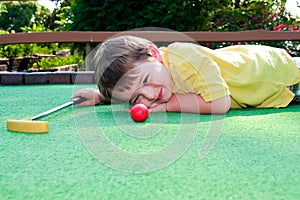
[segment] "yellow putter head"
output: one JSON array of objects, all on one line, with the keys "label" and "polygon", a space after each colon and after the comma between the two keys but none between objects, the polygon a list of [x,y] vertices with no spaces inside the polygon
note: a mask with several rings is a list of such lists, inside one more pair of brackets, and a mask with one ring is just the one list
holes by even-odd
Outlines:
[{"label": "yellow putter head", "polygon": [[48,132],[49,128],[48,123],[47,121],[34,121],[29,118],[30,119],[18,120],[7,120],[7,129],[11,131],[17,132],[34,133],[44,133]]}]

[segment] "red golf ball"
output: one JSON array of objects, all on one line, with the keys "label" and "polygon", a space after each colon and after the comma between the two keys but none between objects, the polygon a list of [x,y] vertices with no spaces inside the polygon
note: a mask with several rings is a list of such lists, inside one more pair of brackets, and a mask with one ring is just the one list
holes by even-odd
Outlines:
[{"label": "red golf ball", "polygon": [[130,110],[130,114],[132,118],[135,122],[142,122],[146,120],[149,114],[149,109],[143,104],[137,104],[133,106]]}]

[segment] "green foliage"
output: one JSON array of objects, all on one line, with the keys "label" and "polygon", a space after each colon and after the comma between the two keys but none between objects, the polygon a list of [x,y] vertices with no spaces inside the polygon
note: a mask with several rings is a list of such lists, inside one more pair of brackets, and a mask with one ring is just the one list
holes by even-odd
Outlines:
[{"label": "green foliage", "polygon": [[66,31],[71,29],[69,29],[71,22],[72,24],[71,17],[73,16],[71,12],[70,1],[73,1],[71,0],[67,0],[61,1],[59,0],[55,3],[60,2],[60,6],[59,8],[56,8],[49,14],[47,19],[45,23],[45,26],[50,29],[54,31]]},{"label": "green foliage", "polygon": [[[42,54],[52,54],[53,50],[55,50],[59,49],[59,45],[58,43],[54,43],[38,44],[34,43],[32,44],[18,44],[0,45],[0,57],[18,57],[28,55],[32,55],[37,53]],[[40,32],[47,31],[47,30],[44,26],[40,25],[33,24],[32,27],[25,27],[21,29],[24,32]],[[2,33],[7,33],[4,31],[2,31]]]},{"label": "green foliage", "polygon": [[18,32],[21,31],[21,27],[28,26],[30,23],[37,9],[37,7],[36,3],[30,2],[2,2],[4,3],[0,3],[1,10],[0,11],[0,29],[7,30],[14,30]]},{"label": "green foliage", "polygon": [[48,28],[49,18],[51,15],[51,11],[47,8],[43,6],[38,6],[38,7],[34,15],[33,19],[31,23],[25,26],[31,26],[32,23],[33,23],[39,25],[39,26],[43,26]]},{"label": "green foliage", "polygon": [[223,0],[221,4],[219,0],[186,1],[178,0],[146,0],[142,1],[130,0],[105,0],[101,1],[93,0],[88,1],[82,0],[74,0],[71,6],[73,14],[73,23],[72,30],[91,31],[123,31],[141,27],[161,27],[179,31],[185,31],[192,30],[194,27],[209,30],[211,19],[215,11],[224,9],[231,0]]},{"label": "green foliage", "polygon": [[[216,14],[213,20],[213,24],[212,31],[239,31],[261,29],[267,30],[282,31],[299,31],[299,23],[288,14],[285,8],[286,0],[261,0],[257,1],[249,0],[244,0],[241,5],[234,8],[223,10],[219,10]],[[280,48],[286,49],[287,52],[293,56],[300,56],[299,43],[298,41],[290,42],[292,41],[284,41],[280,42],[272,42],[248,43],[244,42],[238,44],[258,44],[267,45]],[[217,48],[225,46],[232,45],[233,43],[215,43],[206,45],[212,48]]]},{"label": "green foliage", "polygon": [[[72,48],[73,44],[69,44],[67,43],[63,44],[55,43],[49,43],[41,44],[34,43],[30,44],[18,44],[0,45],[0,57],[19,57],[27,55],[28,56],[36,54],[52,54],[54,50],[56,50],[68,48]],[[46,28],[42,25],[33,24],[31,27],[23,27],[21,30],[28,33],[33,32],[48,32],[52,31]],[[2,30],[2,32],[0,29],[0,34],[7,34],[7,32]]]},{"label": "green foliage", "polygon": [[81,66],[83,63],[83,57],[78,55],[70,55],[72,56],[64,57],[59,57],[59,56],[52,58],[42,58],[39,62],[34,64],[33,68],[44,69],[49,69],[61,66],[73,64],[78,64],[78,66]]},{"label": "green foliage", "polygon": [[[203,0],[199,1],[193,0],[146,0],[142,1],[128,0],[104,0],[100,1],[94,0],[87,1],[83,0],[71,0],[71,10],[73,14],[71,30],[86,31],[125,31],[142,27],[160,27],[180,31],[239,31],[260,29],[269,30],[275,30],[278,25],[283,24],[287,27],[291,25],[295,27],[298,22],[290,16],[285,9],[286,0]],[[299,56],[299,42],[276,42],[271,43],[260,43],[287,49],[286,50],[294,56]],[[207,45],[212,48],[217,48],[234,44],[235,43],[216,43]],[[291,29],[287,29],[284,31],[296,31]]]},{"label": "green foliage", "polygon": [[58,49],[58,45],[57,43],[53,43],[51,44],[14,44],[4,45],[0,45],[0,57],[19,57],[27,55],[32,55],[37,53],[42,54],[52,54],[53,49]]},{"label": "green foliage", "polygon": [[269,30],[273,30],[274,25],[283,23],[284,22],[288,22],[290,19],[288,14],[285,9],[285,5],[286,1],[284,0],[265,0],[255,1],[244,1],[244,6],[242,7],[228,9],[217,12],[213,20],[214,24],[212,31],[238,31],[260,29]]},{"label": "green foliage", "polygon": [[0,2],[0,30],[14,30],[17,32],[21,32],[24,27],[30,27],[34,24],[45,27],[45,31],[51,30],[52,31],[57,31],[66,30],[67,24],[70,23],[70,19],[71,15],[70,8],[68,0],[63,0],[65,1],[61,3],[62,7],[54,9],[52,12],[47,8],[38,4],[35,2],[21,2],[23,1],[15,2]]},{"label": "green foliage", "polygon": [[[40,6],[35,2],[8,2],[0,3],[0,33],[13,29],[17,31],[30,32],[55,31],[125,31],[137,28],[146,27],[160,27],[178,31],[238,31],[259,29],[281,31],[299,31],[299,21],[293,18],[286,12],[285,7],[286,0],[145,0],[141,1],[129,0],[52,0],[61,6],[55,9],[51,12],[46,7]],[[10,45],[0,46],[0,56],[13,56],[30,55],[34,53],[50,53],[54,50],[60,49],[65,45],[53,44],[24,44],[20,45]],[[287,49],[286,50],[294,56],[300,56],[299,46],[299,42],[286,42],[260,43]],[[212,48],[216,48],[233,44],[235,43],[215,43],[211,44],[204,44]],[[77,48],[81,52],[80,47],[83,51],[85,44],[73,44],[71,48],[70,44],[65,44],[71,49]]]},{"label": "green foliage", "polygon": [[30,33],[33,32],[50,32],[52,31],[48,29],[42,24],[43,25],[35,24],[35,23],[31,25],[33,26],[25,26],[21,28],[22,32]]}]

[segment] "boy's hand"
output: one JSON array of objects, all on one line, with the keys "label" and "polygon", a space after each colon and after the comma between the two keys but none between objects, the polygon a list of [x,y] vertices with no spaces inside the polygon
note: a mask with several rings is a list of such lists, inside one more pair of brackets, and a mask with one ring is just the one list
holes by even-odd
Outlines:
[{"label": "boy's hand", "polygon": [[98,89],[91,88],[87,88],[79,90],[70,98],[80,97],[84,97],[86,100],[81,103],[78,104],[78,106],[93,106],[98,104],[103,101],[105,100],[100,98],[102,97],[102,96]]},{"label": "boy's hand", "polygon": [[166,112],[167,110],[167,104],[166,103],[162,103],[157,105],[152,106],[149,110],[151,112]]}]

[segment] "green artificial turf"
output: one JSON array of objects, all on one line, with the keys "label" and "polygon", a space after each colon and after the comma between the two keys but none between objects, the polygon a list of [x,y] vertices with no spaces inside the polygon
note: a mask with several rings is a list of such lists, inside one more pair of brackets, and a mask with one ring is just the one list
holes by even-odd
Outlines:
[{"label": "green artificial turf", "polygon": [[33,86],[0,86],[1,109],[0,140],[0,199],[129,199],[299,199],[300,177],[300,104],[278,109],[260,109],[232,110],[225,116],[198,115],[174,113],[154,113],[143,123],[134,123],[124,110],[128,105],[110,105],[91,107],[69,107],[41,119],[49,122],[50,128],[49,133],[43,134],[14,133],[6,130],[6,120],[29,117],[52,108],[68,101],[75,89],[92,85],[75,86],[71,85],[37,85]]}]

